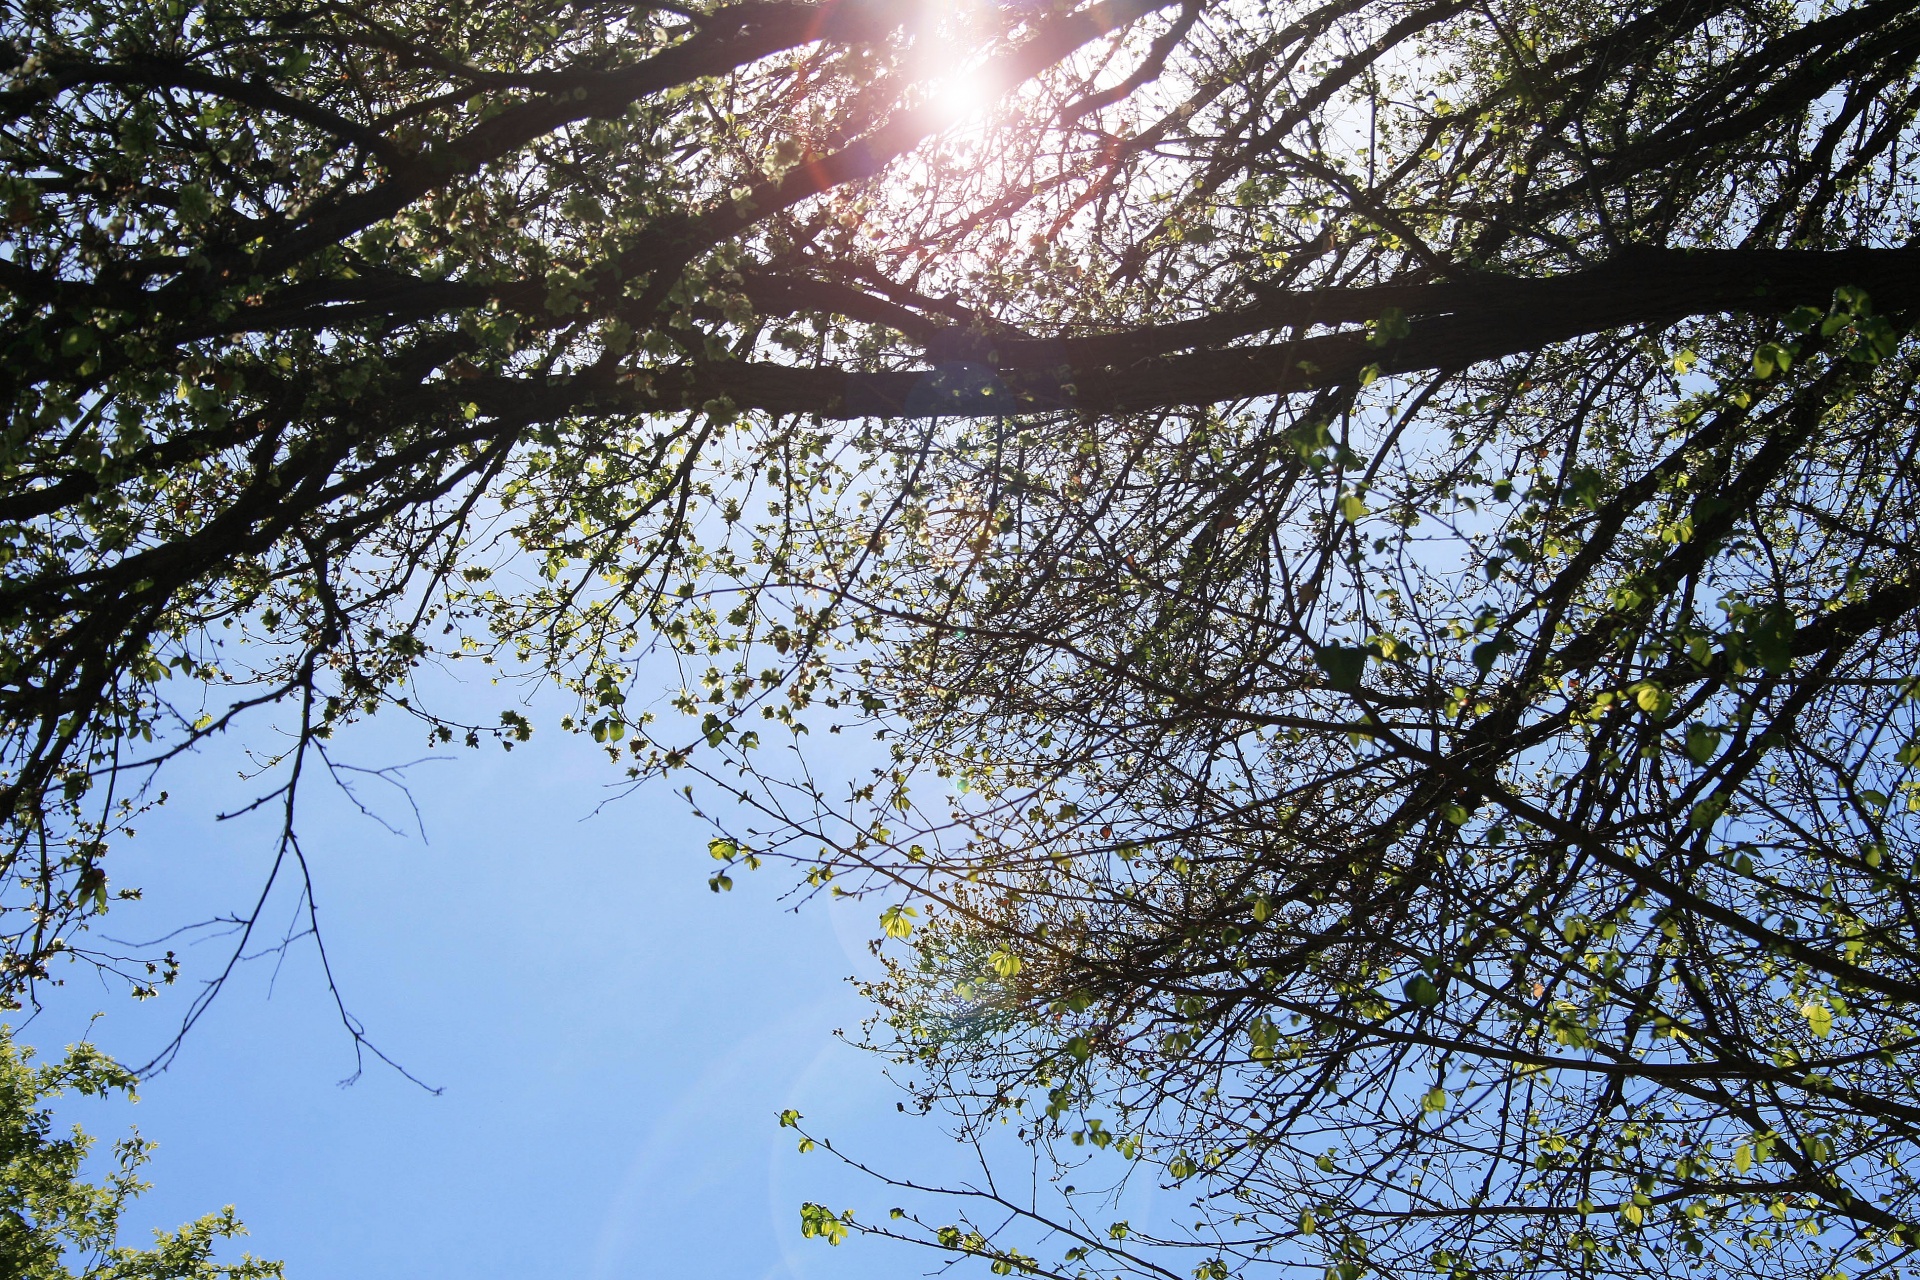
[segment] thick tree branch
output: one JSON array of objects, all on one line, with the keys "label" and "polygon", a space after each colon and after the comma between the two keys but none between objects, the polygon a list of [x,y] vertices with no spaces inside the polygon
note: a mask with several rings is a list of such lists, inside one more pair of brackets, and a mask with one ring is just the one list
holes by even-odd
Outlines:
[{"label": "thick tree branch", "polygon": [[[490,410],[548,395],[548,412],[561,413],[590,402],[642,412],[682,410],[726,398],[735,408],[818,415],[824,418],[971,416],[1047,411],[1128,412],[1211,404],[1306,391],[1357,380],[1370,366],[1385,374],[1459,370],[1586,335],[1635,326],[1662,326],[1697,314],[1776,314],[1804,304],[1824,305],[1838,286],[1868,283],[1877,306],[1898,311],[1920,305],[1920,248],[1840,251],[1716,250],[1630,250],[1601,266],[1559,277],[1289,293],[1228,316],[1099,337],[969,342],[974,358],[925,371],[865,372],[796,368],[761,361],[679,367],[535,386],[515,379],[476,380],[472,398]],[[1226,346],[1121,363],[1125,355],[1292,325],[1300,328],[1380,317],[1391,307],[1411,319],[1406,337],[1377,347],[1359,330],[1249,346]],[[904,327],[910,322],[886,304],[841,286],[807,282],[785,298]]]}]

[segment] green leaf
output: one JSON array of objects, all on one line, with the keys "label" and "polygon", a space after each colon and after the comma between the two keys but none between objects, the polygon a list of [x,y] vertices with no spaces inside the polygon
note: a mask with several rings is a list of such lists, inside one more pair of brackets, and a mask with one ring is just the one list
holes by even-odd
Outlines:
[{"label": "green leaf", "polygon": [[1386,347],[1407,336],[1412,330],[1401,308],[1390,307],[1385,309],[1377,320],[1369,322],[1366,327],[1368,346],[1378,348]]},{"label": "green leaf", "polygon": [[1711,828],[1725,810],[1726,802],[1724,797],[1716,795],[1708,797],[1694,805],[1689,814],[1689,827],[1702,830]]},{"label": "green leaf", "polygon": [[1330,645],[1315,648],[1313,660],[1326,675],[1328,686],[1336,690],[1350,692],[1360,689],[1370,649],[1363,647]]},{"label": "green leaf", "polygon": [[1403,989],[1406,998],[1415,1005],[1425,1008],[1431,1008],[1438,1004],[1442,995],[1440,989],[1425,975],[1416,975],[1405,982]]},{"label": "green leaf", "polygon": [[1854,316],[1866,316],[1871,314],[1873,309],[1870,296],[1866,290],[1856,285],[1843,285],[1836,289],[1834,295],[1836,308]]},{"label": "green leaf", "polygon": [[912,933],[914,925],[911,918],[918,914],[914,907],[897,904],[888,907],[881,913],[880,921],[886,937],[903,940]]},{"label": "green leaf", "polygon": [[1515,650],[1517,646],[1511,635],[1503,633],[1489,640],[1476,645],[1471,652],[1471,660],[1483,678],[1489,675],[1500,657]]},{"label": "green leaf", "polygon": [[1824,1001],[1810,1000],[1801,1005],[1800,1012],[1805,1019],[1812,1034],[1818,1038],[1826,1038],[1831,1032],[1833,1020],[1832,1010]]},{"label": "green leaf", "polygon": [[1792,646],[1796,628],[1796,620],[1791,610],[1783,606],[1772,605],[1749,616],[1746,631],[1760,664],[1771,673],[1782,674],[1790,669],[1792,661]]},{"label": "green leaf", "polygon": [[1786,318],[1786,323],[1794,332],[1802,334],[1810,333],[1816,329],[1824,317],[1825,313],[1816,308],[1803,305],[1794,309]]},{"label": "green leaf", "polygon": [[801,1206],[801,1227],[803,1238],[822,1238],[831,1246],[838,1246],[846,1237],[849,1214],[837,1216],[825,1207],[808,1201]]},{"label": "green leaf", "polygon": [[1696,723],[1688,727],[1686,739],[1686,752],[1696,764],[1705,765],[1712,759],[1718,748],[1722,735],[1719,729],[1704,724]]}]

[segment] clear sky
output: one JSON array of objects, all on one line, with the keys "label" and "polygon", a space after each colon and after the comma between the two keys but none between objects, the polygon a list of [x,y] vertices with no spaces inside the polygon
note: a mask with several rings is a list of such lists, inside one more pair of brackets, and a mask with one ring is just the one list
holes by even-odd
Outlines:
[{"label": "clear sky", "polygon": [[[775,1113],[796,1106],[846,1150],[922,1167],[953,1150],[926,1121],[900,1116],[878,1060],[833,1039],[865,1012],[846,979],[861,967],[878,906],[810,904],[795,915],[774,899],[793,878],[775,867],[739,877],[731,895],[708,891],[707,833],[664,786],[589,816],[615,773],[586,743],[549,729],[508,756],[495,747],[420,766],[415,775],[428,841],[393,836],[316,787],[303,824],[328,949],[352,1009],[381,1047],[443,1094],[434,1097],[375,1063],[348,1089],[336,1084],[354,1065],[309,946],[296,946],[276,975],[270,960],[251,963],[194,1032],[171,1070],[149,1081],[135,1107],[80,1100],[61,1112],[108,1141],[132,1121],[160,1146],[133,1227],[169,1226],[230,1201],[249,1225],[253,1252],[285,1259],[295,1280],[512,1276],[577,1280],[693,1273],[742,1279],[910,1276],[932,1269],[935,1256],[856,1239],[834,1250],[798,1234],[802,1199],[884,1212],[888,1194],[796,1148]],[[136,939],[250,902],[272,849],[268,821],[214,824],[210,815],[242,796],[234,756],[193,760],[165,781],[174,799],[110,863],[115,886],[142,885],[146,901],[114,906],[99,932]],[[140,1063],[165,1041],[225,943],[186,946],[183,984],[142,1005],[76,972],[18,1038],[47,1052],[79,1037],[95,1012],[94,1040],[126,1062]],[[344,744],[344,758],[381,765],[422,753],[395,723]]]}]

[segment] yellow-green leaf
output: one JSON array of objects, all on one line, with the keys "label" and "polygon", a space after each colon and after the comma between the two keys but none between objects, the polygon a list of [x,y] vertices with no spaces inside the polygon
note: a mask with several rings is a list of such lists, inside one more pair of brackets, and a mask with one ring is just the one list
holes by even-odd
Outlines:
[{"label": "yellow-green leaf", "polygon": [[1830,1034],[1832,1026],[1832,1011],[1823,1001],[1810,1000],[1801,1006],[1800,1011],[1807,1021],[1810,1029],[1817,1038],[1825,1038]]},{"label": "yellow-green leaf", "polygon": [[880,921],[886,936],[896,939],[906,939],[911,933],[914,927],[911,918],[918,914],[914,907],[895,904],[887,908],[881,913]]}]

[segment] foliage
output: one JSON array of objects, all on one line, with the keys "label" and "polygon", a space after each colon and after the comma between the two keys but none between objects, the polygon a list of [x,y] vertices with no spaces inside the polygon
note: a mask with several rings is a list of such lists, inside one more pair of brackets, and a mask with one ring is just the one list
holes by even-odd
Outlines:
[{"label": "foliage", "polygon": [[88,1044],[74,1046],[63,1061],[35,1067],[30,1051],[17,1050],[7,1029],[0,1027],[0,1270],[20,1280],[261,1280],[282,1275],[282,1265],[245,1256],[239,1263],[223,1264],[211,1260],[217,1242],[245,1233],[231,1206],[170,1232],[156,1231],[155,1247],[143,1250],[117,1245],[118,1222],[129,1201],[150,1187],[137,1176],[155,1146],[132,1134],[114,1144],[112,1168],[99,1186],[84,1180],[82,1170],[94,1141],[75,1125],[70,1137],[56,1137],[47,1103],[64,1095],[106,1096],[118,1091],[132,1097],[133,1076]]},{"label": "foliage", "polygon": [[[102,860],[168,758],[274,704],[292,717],[260,801],[283,806],[282,862],[299,859],[294,798],[340,724],[387,707],[440,741],[521,740],[534,726],[514,702],[493,725],[437,717],[419,674],[438,664],[559,680],[578,700],[567,720],[642,782],[670,772],[746,808],[711,844],[720,891],[737,867],[796,860],[816,890],[882,894],[879,1040],[969,1137],[1009,1129],[1061,1177],[1083,1160],[1193,1195],[1198,1226],[1097,1224],[1093,1193],[985,1197],[993,1217],[860,1219],[810,1203],[808,1234],[898,1233],[1011,1272],[1192,1274],[1881,1274],[1915,1247],[1916,777],[1915,172],[1920,19],[1906,3],[1028,2],[314,7],[226,1],[215,6],[30,6],[10,11],[8,370],[0,672],[16,997],[109,899]],[[842,729],[874,735],[875,769],[818,746]],[[669,715],[648,707],[663,664],[677,664]]]},{"label": "foliage", "polygon": [[[854,648],[821,687],[848,707],[878,708],[894,760],[853,794],[739,788],[765,817],[737,846],[812,859],[815,881],[913,895],[930,919],[881,918],[897,948],[877,1042],[917,1074],[916,1096],[985,1144],[1005,1121],[1080,1190],[1045,1208],[1025,1196],[955,1189],[965,1216],[862,1223],[1023,1272],[1172,1274],[1167,1249],[1192,1248],[1193,1275],[1255,1274],[1268,1266],[1333,1274],[1872,1274],[1899,1266],[1915,1243],[1912,926],[1916,744],[1911,299],[1895,276],[1661,314],[1667,300],[1744,255],[1758,273],[1911,241],[1912,55],[1884,64],[1853,34],[1817,77],[1786,57],[1868,10],[1772,18],[1688,6],[1694,26],[1560,10],[1518,45],[1472,20],[1430,19],[1425,53],[1380,88],[1372,144],[1341,172],[1381,172],[1350,201],[1320,303],[1356,327],[1302,334],[1375,354],[1376,367],[1313,393],[1213,411],[899,429],[878,453],[923,460],[883,518],[842,507],[835,600]],[[1230,157],[1242,200],[1198,250],[1315,224],[1272,198],[1325,171],[1329,134],[1305,128]],[[1152,1177],[1193,1196],[1194,1218],[1110,1233],[1097,1216],[1128,1181]],[[1186,180],[1163,159],[1164,191],[1201,190],[1262,106],[1226,106]],[[1392,356],[1424,341],[1459,352],[1515,318],[1511,346],[1401,378]],[[1090,261],[1125,261],[1129,233],[1094,223]],[[1256,83],[1212,84],[1219,96],[1312,97]],[[1554,93],[1520,82],[1556,67]]]},{"label": "foliage", "polygon": [[[343,771],[325,746],[337,726],[382,706],[420,717],[434,740],[521,741],[532,727],[511,702],[492,724],[455,723],[424,708],[410,682],[424,662],[482,658],[497,645],[567,675],[582,693],[596,738],[622,738],[619,650],[686,562],[696,470],[743,406],[847,415],[894,385],[862,327],[824,318],[807,332],[761,317],[807,308],[815,260],[864,262],[863,201],[821,195],[859,182],[940,130],[943,112],[920,103],[904,65],[964,35],[969,53],[1014,76],[1052,63],[1151,10],[1142,0],[1112,0],[1072,14],[1025,6],[953,17],[936,37],[904,7],[865,0],[753,0],[718,6],[572,4],[356,6],[229,0],[203,5],[39,0],[0,13],[6,58],[0,395],[8,413],[0,465],[0,776],[7,954],[0,999],[19,1000],[63,952],[118,970],[144,996],[176,974],[174,956],[125,956],[85,945],[85,922],[112,901],[105,854],[160,793],[152,771],[265,706],[290,710],[289,746],[260,756],[263,805],[284,808],[279,868],[302,859],[291,816],[303,776]],[[503,546],[529,556],[544,578],[496,593]],[[911,317],[903,306],[854,298],[856,319]]]}]

